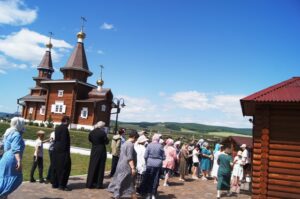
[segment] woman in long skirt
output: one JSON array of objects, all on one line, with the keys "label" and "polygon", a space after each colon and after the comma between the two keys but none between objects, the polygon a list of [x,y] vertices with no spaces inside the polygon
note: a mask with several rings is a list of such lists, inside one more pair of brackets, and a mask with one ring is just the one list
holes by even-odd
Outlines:
[{"label": "woman in long skirt", "polygon": [[203,147],[201,151],[202,153],[201,168],[203,173],[202,180],[207,180],[208,175],[211,168],[211,163],[212,155],[210,150],[209,149],[209,144],[206,142],[204,142],[203,145]]},{"label": "woman in long skirt", "polygon": [[4,135],[4,153],[0,160],[0,198],[5,198],[11,193],[19,187],[22,182],[23,178],[22,171],[22,157],[25,146],[22,136],[23,132],[24,132],[25,120],[19,117],[14,117],[11,121],[10,128],[7,129]]},{"label": "woman in long skirt", "polygon": [[214,158],[212,171],[211,174],[214,179],[214,184],[217,184],[217,178],[218,170],[219,166],[217,162],[220,154],[222,153],[221,147],[223,146],[217,143],[215,146],[214,155],[213,153]]},{"label": "woman in long skirt", "polygon": [[108,191],[112,193],[113,193],[113,197],[116,199],[120,199],[122,196],[126,197],[130,197],[133,199],[137,199],[134,186],[134,178],[136,174],[136,167],[135,169],[136,161],[136,154],[134,148],[134,144],[138,137],[138,133],[135,131],[133,131],[129,133],[129,137],[127,141],[122,145],[121,149],[120,158],[117,166],[116,171],[110,184],[109,183]]},{"label": "woman in long skirt", "polygon": [[219,166],[218,173],[217,194],[217,198],[220,198],[221,196],[221,191],[225,190],[227,191],[227,195],[230,196],[230,187],[231,169],[233,164],[232,159],[233,158],[229,155],[230,151],[230,147],[226,147],[224,153],[219,156],[218,162]]},{"label": "woman in long skirt", "polygon": [[88,172],[87,181],[87,185],[86,183],[87,188],[99,188],[97,189],[103,188],[103,180],[104,176],[106,159],[107,155],[106,151],[106,147],[105,145],[109,143],[105,130],[103,128],[105,125],[105,123],[101,121],[95,125],[95,129],[90,132],[89,136],[89,140],[92,144],[89,167]]},{"label": "woman in long skirt", "polygon": [[187,169],[188,163],[189,154],[188,151],[188,146],[187,144],[183,144],[183,145],[180,152],[179,157],[179,170],[180,176],[179,180],[181,181],[185,181],[185,175],[189,174],[188,173],[188,167]]}]

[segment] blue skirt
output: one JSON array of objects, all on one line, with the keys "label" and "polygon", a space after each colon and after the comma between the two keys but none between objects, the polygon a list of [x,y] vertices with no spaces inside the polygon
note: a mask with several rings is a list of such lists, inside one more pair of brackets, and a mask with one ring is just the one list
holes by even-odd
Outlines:
[{"label": "blue skirt", "polygon": [[16,170],[17,160],[16,162],[15,156],[12,152],[11,150],[4,153],[0,161],[0,196],[6,196],[8,195],[18,188],[21,184],[23,180],[23,177],[22,172]]}]

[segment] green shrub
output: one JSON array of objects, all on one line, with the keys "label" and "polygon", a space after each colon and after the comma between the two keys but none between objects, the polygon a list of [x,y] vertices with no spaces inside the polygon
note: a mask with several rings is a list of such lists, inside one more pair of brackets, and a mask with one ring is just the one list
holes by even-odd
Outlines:
[{"label": "green shrub", "polygon": [[39,123],[33,123],[33,125],[38,127],[39,125]]},{"label": "green shrub", "polygon": [[40,123],[40,127],[45,127],[45,124],[44,123]]}]

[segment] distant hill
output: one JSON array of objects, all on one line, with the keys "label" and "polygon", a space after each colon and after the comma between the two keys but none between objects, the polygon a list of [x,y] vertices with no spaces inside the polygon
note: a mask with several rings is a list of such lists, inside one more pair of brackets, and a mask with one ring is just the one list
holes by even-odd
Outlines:
[{"label": "distant hill", "polygon": [[[208,125],[193,123],[185,123],[167,122],[163,123],[141,122],[118,122],[118,126],[123,128],[130,129],[146,129],[150,131],[168,132],[185,133],[200,133],[204,134],[208,133],[213,132],[216,134],[219,132],[222,133],[227,132],[236,134],[247,135],[252,135],[252,130],[248,128],[235,128],[220,126],[216,126]],[[114,128],[115,123],[113,120],[111,123],[111,128]]]}]

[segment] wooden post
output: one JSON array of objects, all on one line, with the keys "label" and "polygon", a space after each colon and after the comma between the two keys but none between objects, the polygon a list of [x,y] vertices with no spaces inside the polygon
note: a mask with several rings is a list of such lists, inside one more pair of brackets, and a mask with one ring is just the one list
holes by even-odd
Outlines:
[{"label": "wooden post", "polygon": [[265,128],[263,130],[262,128],[261,139],[261,160],[260,179],[260,198],[262,199],[267,198],[268,179],[268,172],[269,154],[269,129]]}]

